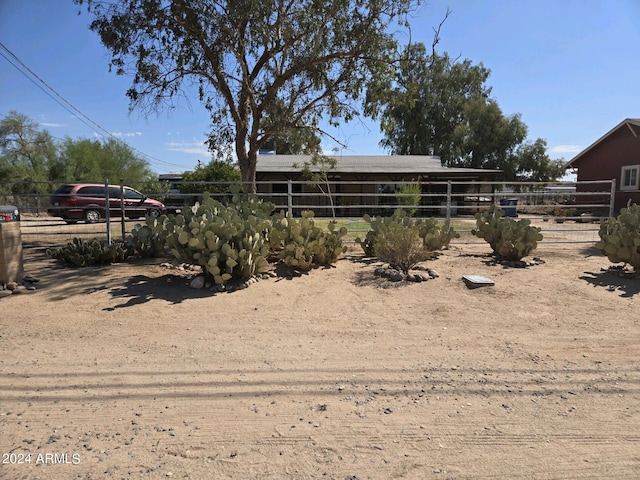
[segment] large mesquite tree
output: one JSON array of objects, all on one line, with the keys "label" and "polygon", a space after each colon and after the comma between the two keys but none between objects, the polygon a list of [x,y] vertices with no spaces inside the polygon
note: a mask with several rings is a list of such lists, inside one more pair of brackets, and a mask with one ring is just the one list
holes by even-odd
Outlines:
[{"label": "large mesquite tree", "polygon": [[335,125],[341,120],[349,121],[357,112],[357,102],[370,79],[392,75],[397,43],[390,31],[393,22],[405,20],[407,14],[420,0],[91,0],[73,0],[78,4],[86,4],[94,17],[91,26],[111,53],[111,64],[118,74],[133,74],[133,83],[127,93],[133,107],[158,107],[194,87],[211,116],[210,148],[219,152],[227,147],[235,150],[245,190],[255,191],[255,175],[258,150],[270,139],[285,136],[292,131],[308,129],[324,135],[318,126],[322,117]]}]

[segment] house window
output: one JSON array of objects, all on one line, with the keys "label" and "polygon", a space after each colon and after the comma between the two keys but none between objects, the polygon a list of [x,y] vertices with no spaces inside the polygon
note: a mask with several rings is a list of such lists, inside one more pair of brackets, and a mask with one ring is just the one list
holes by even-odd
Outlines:
[{"label": "house window", "polygon": [[640,170],[640,165],[634,165],[632,166],[626,166],[622,167],[621,172],[621,190],[639,190]]}]

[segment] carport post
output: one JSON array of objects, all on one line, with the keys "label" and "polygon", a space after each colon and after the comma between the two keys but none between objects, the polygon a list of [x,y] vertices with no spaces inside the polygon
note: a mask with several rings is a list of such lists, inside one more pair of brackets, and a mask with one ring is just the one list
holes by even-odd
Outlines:
[{"label": "carport post", "polygon": [[108,179],[105,179],[105,213],[106,229],[107,245],[111,245],[112,241],[111,241],[110,218],[110,207],[109,188],[109,184]]},{"label": "carport post", "polygon": [[290,215],[293,215],[292,210],[293,212],[293,204],[292,193],[293,195],[292,188],[292,180],[289,179],[287,184],[288,196],[287,194],[288,211]]}]

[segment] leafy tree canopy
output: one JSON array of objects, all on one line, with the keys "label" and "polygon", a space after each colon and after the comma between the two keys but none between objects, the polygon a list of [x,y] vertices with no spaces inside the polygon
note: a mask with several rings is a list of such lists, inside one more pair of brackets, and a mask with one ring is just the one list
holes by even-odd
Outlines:
[{"label": "leafy tree canopy", "polygon": [[408,45],[404,51],[394,82],[378,82],[371,85],[367,93],[367,114],[381,117],[381,130],[384,135],[381,145],[395,154],[438,155],[445,166],[493,169],[502,170],[504,180],[517,180],[546,181],[555,180],[563,174],[562,160],[552,161],[546,153],[546,142],[540,138],[532,143],[526,142],[527,128],[518,114],[505,116],[495,99],[491,98],[491,88],[485,84],[491,72],[481,64],[475,65],[469,60],[452,59],[447,53],[439,54],[435,50],[437,31],[431,54],[422,43]]},{"label": "leafy tree canopy", "polygon": [[273,139],[274,151],[279,154],[288,154],[292,155],[299,154],[313,154],[321,151],[321,139],[311,130],[297,130],[289,133],[289,134],[277,137]]},{"label": "leafy tree canopy", "polygon": [[49,181],[49,168],[57,162],[57,152],[55,143],[48,131],[40,130],[38,124],[26,116],[12,110],[8,115],[0,120],[0,182],[17,182],[12,185],[12,193],[38,193],[44,186],[37,183]]},{"label": "leafy tree canopy", "polygon": [[381,130],[386,134],[381,142],[382,146],[399,155],[410,155],[414,154],[439,156],[443,159],[455,158],[454,146],[455,128],[463,122],[463,107],[472,99],[488,99],[492,89],[484,85],[490,72],[481,65],[474,65],[468,60],[461,62],[454,61],[446,53],[442,55],[428,55],[423,43],[415,43],[407,46],[401,57],[394,82],[375,82],[367,92],[367,112],[374,117],[381,113]]},{"label": "leafy tree canopy", "polygon": [[127,93],[133,107],[158,108],[179,94],[188,94],[189,87],[197,87],[199,99],[211,114],[210,148],[218,152],[230,147],[235,151],[245,190],[255,191],[255,173],[258,150],[271,139],[281,137],[292,131],[308,129],[324,134],[318,126],[323,117],[333,124],[352,119],[357,113],[357,103],[369,79],[390,78],[397,45],[390,28],[394,21],[405,22],[406,14],[421,0],[172,0],[74,0],[78,5],[86,4],[94,19],[91,26],[111,54],[111,64],[118,74],[132,74],[133,82]]},{"label": "leafy tree canopy", "polygon": [[60,163],[58,175],[60,180],[73,181],[90,181],[101,182],[107,179],[112,183],[117,183],[123,180],[129,183],[149,180],[155,176],[150,169],[147,161],[139,156],[126,144],[115,139],[109,139],[102,142],[97,140],[83,139],[74,140],[68,137],[63,140],[60,149]]},{"label": "leafy tree canopy", "polygon": [[155,177],[146,160],[140,157],[125,143],[112,139],[102,142],[97,140],[65,138],[62,142],[56,142],[48,131],[41,129],[37,122],[22,114],[12,111],[0,121],[0,182],[11,183],[12,193],[44,193],[50,190],[50,185],[45,182],[92,181],[101,182],[107,179],[114,183],[124,180],[130,183],[148,181]]},{"label": "leafy tree canopy", "polygon": [[[206,182],[240,182],[241,178],[240,172],[237,167],[228,162],[213,159],[209,164],[202,166],[198,165],[195,170],[188,172],[184,172],[182,178],[183,183],[180,186],[180,193],[201,193],[205,191],[212,193],[225,193],[230,191],[231,184],[216,185],[206,184]],[[204,182],[202,183],[188,183],[190,182]]]},{"label": "leafy tree canopy", "polygon": [[520,172],[518,176],[519,180],[523,180],[538,182],[543,182],[551,180],[556,180],[562,177],[566,172],[564,159],[551,160],[546,152],[547,148],[547,144],[544,139],[538,138],[533,143],[529,142],[525,142],[519,146],[516,153]]}]

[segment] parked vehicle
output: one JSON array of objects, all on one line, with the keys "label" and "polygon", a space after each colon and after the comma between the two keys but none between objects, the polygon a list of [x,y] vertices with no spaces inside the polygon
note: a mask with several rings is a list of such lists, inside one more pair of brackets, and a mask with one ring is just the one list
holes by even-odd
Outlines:
[{"label": "parked vehicle", "polygon": [[[48,211],[48,215],[62,218],[68,223],[76,223],[82,219],[89,223],[94,223],[105,217],[106,211],[106,185],[100,184],[76,183],[78,184],[65,184],[57,188],[50,196],[50,207]],[[146,215],[158,216],[166,212],[165,206],[160,202],[150,198],[130,187],[125,186],[123,191],[124,207],[124,216],[130,218],[140,218]],[[109,212],[111,217],[121,217],[120,186],[108,186],[109,200]]]},{"label": "parked vehicle", "polygon": [[20,221],[20,215],[19,210],[16,206],[12,205],[0,205],[0,223],[3,222]]}]

